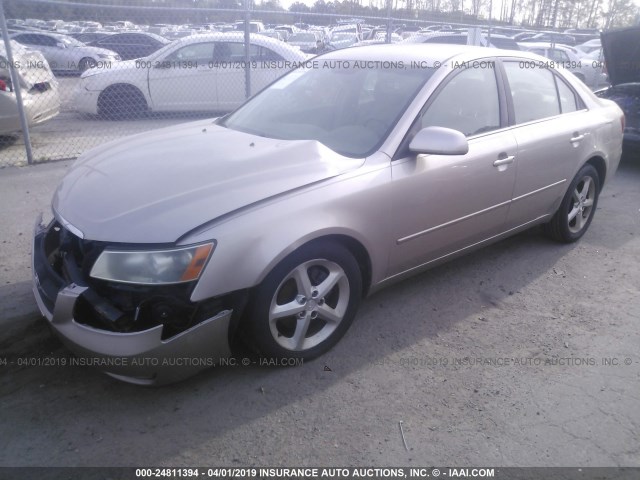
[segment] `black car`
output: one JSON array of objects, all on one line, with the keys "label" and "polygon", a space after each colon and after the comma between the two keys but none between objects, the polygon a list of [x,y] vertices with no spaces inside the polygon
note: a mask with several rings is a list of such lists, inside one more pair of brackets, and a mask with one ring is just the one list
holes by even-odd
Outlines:
[{"label": "black car", "polygon": [[86,44],[90,44],[92,42],[103,39],[115,34],[110,32],[81,32],[79,33],[73,33],[67,34],[70,36]]},{"label": "black car", "polygon": [[624,147],[629,150],[640,151],[640,27],[633,27],[624,29],[601,32],[601,38],[606,68],[611,86],[595,93],[600,97],[612,100],[618,104],[625,114]]},{"label": "black car", "polygon": [[147,56],[170,43],[170,40],[155,34],[142,32],[125,32],[121,33],[116,33],[107,37],[88,43],[88,45],[104,48],[117,52],[123,60],[135,59]]}]

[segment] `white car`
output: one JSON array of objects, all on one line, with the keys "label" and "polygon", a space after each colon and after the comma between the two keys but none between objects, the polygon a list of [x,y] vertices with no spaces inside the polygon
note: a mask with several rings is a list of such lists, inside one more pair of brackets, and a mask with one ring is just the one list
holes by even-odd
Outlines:
[{"label": "white car", "polygon": [[576,45],[576,48],[588,54],[596,50],[600,50],[602,47],[600,38],[595,38],[597,39],[588,40],[588,41],[578,45]]},{"label": "white car", "polygon": [[[157,112],[180,111],[205,111],[210,112],[231,111],[246,100],[245,73],[244,32],[227,32],[196,35],[180,39],[144,58],[121,62],[116,68],[106,69],[95,68],[85,71],[75,92],[73,102],[77,111],[117,118],[135,115],[149,111]],[[267,85],[288,71],[298,66],[309,58],[303,52],[278,40],[258,34],[250,34],[251,94],[255,94]]]},{"label": "white car", "polygon": [[[56,116],[60,110],[60,98],[58,90],[58,83],[52,73],[45,59],[40,52],[30,50],[12,40],[11,45],[14,63],[20,79],[23,104],[29,126],[43,122]],[[4,43],[0,42],[0,135],[12,134],[22,129],[18,112],[16,95],[11,80],[6,52]]]},{"label": "white car", "polygon": [[59,34],[24,31],[10,35],[12,39],[32,49],[40,51],[46,59],[52,71],[80,72],[97,65],[105,66],[120,60],[119,54],[110,50],[89,46],[69,36]]},{"label": "white car", "polygon": [[558,44],[553,44],[541,42],[527,42],[518,44],[522,50],[529,51],[541,55],[562,66],[570,71],[593,90],[608,85],[608,80],[606,75],[603,70],[603,63],[596,58],[585,54],[574,47]]},{"label": "white car", "polygon": [[578,50],[576,48],[565,45],[555,43],[543,42],[521,42],[517,44],[521,50],[532,52],[545,57],[557,63],[559,63],[570,70],[567,65],[571,65],[574,62],[578,62],[583,54]]}]

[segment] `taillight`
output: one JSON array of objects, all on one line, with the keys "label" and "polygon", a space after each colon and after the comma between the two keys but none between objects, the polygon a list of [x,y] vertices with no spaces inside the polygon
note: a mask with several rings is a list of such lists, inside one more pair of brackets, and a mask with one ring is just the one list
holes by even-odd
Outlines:
[{"label": "taillight", "polygon": [[8,87],[5,81],[1,79],[0,80],[0,91],[8,91]]}]

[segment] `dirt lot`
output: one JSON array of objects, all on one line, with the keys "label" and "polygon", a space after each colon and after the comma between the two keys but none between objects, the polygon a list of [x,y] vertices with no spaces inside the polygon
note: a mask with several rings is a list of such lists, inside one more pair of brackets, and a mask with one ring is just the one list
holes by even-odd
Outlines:
[{"label": "dirt lot", "polygon": [[640,466],[640,389],[640,294],[640,159],[627,159],[603,193],[595,219],[585,237],[575,245],[556,245],[534,229],[394,286],[367,299],[346,337],[328,355],[297,368],[231,367],[213,369],[177,385],[152,390],[123,384],[85,367],[26,367],[17,360],[64,354],[65,350],[37,314],[29,283],[29,240],[35,212],[46,209],[53,189],[68,163],[0,169],[0,195],[3,207],[0,217],[0,326],[0,356],[10,360],[0,371],[0,465],[7,466],[365,466],[455,465],[460,466]]}]

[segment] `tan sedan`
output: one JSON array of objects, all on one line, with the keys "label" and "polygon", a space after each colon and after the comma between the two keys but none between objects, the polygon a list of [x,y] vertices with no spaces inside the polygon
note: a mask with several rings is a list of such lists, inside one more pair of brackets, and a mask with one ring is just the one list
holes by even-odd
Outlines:
[{"label": "tan sedan", "polygon": [[547,68],[546,59],[527,53],[465,46],[419,45],[382,45],[342,50],[311,59],[227,116],[134,136],[105,145],[83,155],[59,186],[53,200],[54,221],[37,229],[34,242],[34,289],[41,311],[71,350],[94,360],[105,372],[127,381],[150,384],[174,381],[213,364],[225,363],[234,342],[240,340],[271,361],[314,358],[331,348],[348,329],[364,296],[393,282],[537,224],[543,224],[550,236],[562,242],[574,242],[586,233],[596,209],[599,192],[617,168],[621,153],[623,114],[613,102],[596,98],[583,83],[563,70]]}]

